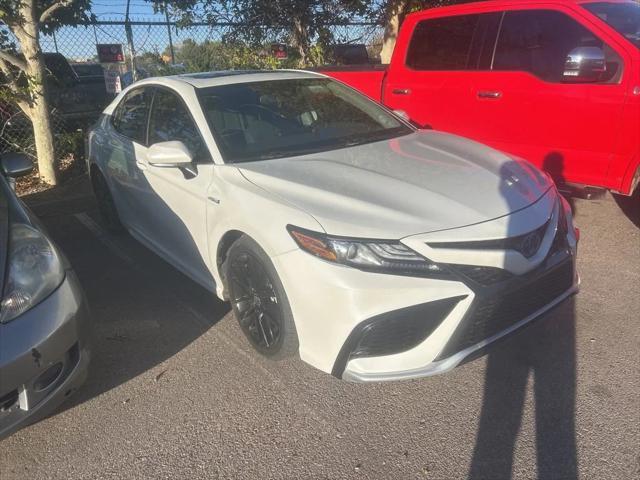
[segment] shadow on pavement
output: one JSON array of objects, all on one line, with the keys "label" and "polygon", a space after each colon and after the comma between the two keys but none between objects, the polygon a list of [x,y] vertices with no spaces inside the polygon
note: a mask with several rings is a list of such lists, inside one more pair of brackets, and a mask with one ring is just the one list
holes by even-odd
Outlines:
[{"label": "shadow on pavement", "polygon": [[576,381],[574,297],[573,296],[539,322],[529,327],[518,336],[495,348],[488,356],[482,411],[469,475],[469,479],[512,479],[515,444],[521,425],[526,396],[527,384],[531,376],[533,383],[538,478],[560,479],[567,480],[578,478],[577,469],[575,427],[575,399]]},{"label": "shadow on pavement", "polygon": [[[74,187],[75,196],[66,191],[54,189],[23,198],[45,225],[51,236],[68,258],[79,278],[87,299],[94,326],[94,341],[89,376],[85,384],[56,414],[89,400],[153,369],[180,351],[203,334],[229,312],[228,304],[219,301],[215,295],[190,280],[127,234],[108,235],[109,240],[120,247],[132,261],[120,257],[73,215],[84,215],[99,224],[100,220],[87,179]],[[152,383],[158,371],[148,376]]]},{"label": "shadow on pavement", "polygon": [[[482,408],[477,437],[469,472],[469,479],[512,479],[515,448],[523,417],[529,378],[533,379],[533,386],[538,478],[562,479],[566,480],[577,479],[577,460],[575,431],[576,369],[575,297],[572,296],[515,337],[492,349],[488,355]],[[512,201],[517,198],[516,190],[523,195],[532,195],[527,186],[517,182],[503,181],[500,188],[503,197],[513,212],[516,206]],[[508,180],[518,176],[519,168],[517,163],[505,165],[501,172],[502,178]],[[507,237],[523,234],[522,225],[516,226],[512,215],[507,230]],[[563,168],[562,159],[558,157],[552,167],[557,179]],[[526,303],[525,295],[536,295],[526,289],[521,292],[522,301]]]}]

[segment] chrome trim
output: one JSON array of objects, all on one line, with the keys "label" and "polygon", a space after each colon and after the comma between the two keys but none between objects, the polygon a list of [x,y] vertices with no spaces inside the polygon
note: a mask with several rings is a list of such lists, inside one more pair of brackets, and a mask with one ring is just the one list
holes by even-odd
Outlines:
[{"label": "chrome trim", "polygon": [[499,39],[501,34],[503,21],[506,13],[507,12],[503,11],[500,20],[496,37],[493,48],[490,67],[489,71],[493,71],[495,56]]}]

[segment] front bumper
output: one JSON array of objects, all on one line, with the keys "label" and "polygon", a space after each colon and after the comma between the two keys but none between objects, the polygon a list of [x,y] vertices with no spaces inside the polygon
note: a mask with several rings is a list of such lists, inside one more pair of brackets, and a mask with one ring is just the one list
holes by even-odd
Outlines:
[{"label": "front bumper", "polygon": [[[421,252],[427,257],[447,265],[450,275],[439,278],[421,278],[365,272],[323,261],[299,250],[280,255],[273,259],[287,293],[298,332],[301,358],[315,367],[340,378],[353,381],[373,381],[406,379],[442,373],[475,356],[493,342],[519,329],[559,304],[578,290],[579,282],[575,267],[577,246],[575,236],[570,229],[558,230],[561,204],[552,198],[544,211],[553,210],[538,254],[528,258],[514,252],[477,251],[444,249]],[[428,235],[403,240],[414,249],[427,248]],[[470,259],[469,263],[450,262],[457,258]],[[464,233],[452,232],[452,236],[458,240]],[[534,223],[523,221],[523,229]]]},{"label": "front bumper", "polygon": [[74,273],[69,270],[62,284],[46,299],[19,317],[8,323],[0,326],[0,440],[26,425],[35,422],[47,416],[83,383],[87,375],[90,353],[91,326],[85,300]]},{"label": "front bumper", "polygon": [[400,380],[406,380],[444,373],[469,360],[474,358],[484,351],[493,343],[516,332],[531,322],[542,317],[546,313],[553,309],[579,290],[579,278],[576,276],[576,280],[569,289],[535,312],[490,336],[459,351],[452,353],[444,358],[435,360],[421,367],[390,372],[380,372],[362,371],[352,365],[347,365],[342,374],[342,379],[355,382],[370,382]]}]

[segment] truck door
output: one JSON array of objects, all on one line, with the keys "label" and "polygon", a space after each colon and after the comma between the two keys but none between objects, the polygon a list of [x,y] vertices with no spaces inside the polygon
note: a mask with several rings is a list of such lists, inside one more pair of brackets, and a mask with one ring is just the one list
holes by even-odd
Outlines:
[{"label": "truck door", "polygon": [[[624,50],[614,44],[608,44],[565,10],[507,10],[500,23],[501,27],[491,57],[490,70],[479,72],[472,87],[475,104],[473,119],[477,126],[472,133],[476,139],[504,151],[520,156],[549,171],[557,181],[606,186],[607,171],[616,147],[625,96]],[[463,127],[457,131],[469,131]]]},{"label": "truck door", "polygon": [[493,47],[501,13],[497,12],[430,18],[413,23],[408,19],[402,28],[411,31],[409,40],[404,42],[399,39],[387,76],[384,88],[384,103],[391,108],[405,110],[416,124],[475,138],[479,137],[482,127],[472,120],[478,115],[473,110],[478,108],[475,96],[475,86],[478,70],[487,60],[482,58],[485,41]]}]

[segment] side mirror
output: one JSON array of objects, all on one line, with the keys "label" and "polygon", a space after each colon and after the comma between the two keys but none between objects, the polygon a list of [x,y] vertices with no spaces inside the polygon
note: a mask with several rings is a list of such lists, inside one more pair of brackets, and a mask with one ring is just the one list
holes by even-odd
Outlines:
[{"label": "side mirror", "polygon": [[571,50],[567,56],[564,67],[563,78],[564,82],[597,82],[602,78],[607,69],[604,51],[600,47],[586,46],[582,46]]},{"label": "side mirror", "polygon": [[168,141],[154,144],[148,149],[148,163],[153,166],[159,167],[172,168],[185,167],[191,165],[193,160],[193,156],[192,154],[184,143],[180,141]]},{"label": "side mirror", "polygon": [[25,154],[21,153],[9,153],[0,157],[0,162],[2,173],[7,177],[16,179],[15,178],[21,177],[27,175],[33,171],[34,167],[32,160]]}]

